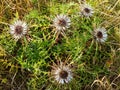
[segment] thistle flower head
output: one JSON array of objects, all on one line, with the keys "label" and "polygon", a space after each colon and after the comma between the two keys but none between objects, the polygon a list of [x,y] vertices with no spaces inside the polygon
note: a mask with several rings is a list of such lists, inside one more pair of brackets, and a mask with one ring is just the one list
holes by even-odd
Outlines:
[{"label": "thistle flower head", "polygon": [[26,23],[20,20],[18,20],[13,23],[15,24],[10,25],[10,34],[14,36],[12,37],[16,40],[20,39],[21,38],[27,33],[28,27]]},{"label": "thistle flower head", "polygon": [[94,12],[92,7],[90,5],[86,4],[82,4],[81,7],[81,15],[85,16],[86,17],[91,17],[92,16]]},{"label": "thistle flower head", "polygon": [[107,38],[107,34],[106,29],[102,27],[103,28],[98,28],[94,30],[94,35],[95,39],[99,42],[105,42]]},{"label": "thistle flower head", "polygon": [[57,15],[53,21],[53,25],[56,29],[56,33],[60,32],[61,34],[63,32],[64,34],[64,30],[65,30],[70,27],[71,22],[69,17],[65,15],[60,14],[62,15]]},{"label": "thistle flower head", "polygon": [[69,65],[67,65],[62,62],[61,62],[57,64],[54,64],[52,67],[52,71],[51,72],[54,78],[57,82],[61,84],[68,83],[72,80],[73,76],[72,71]]}]

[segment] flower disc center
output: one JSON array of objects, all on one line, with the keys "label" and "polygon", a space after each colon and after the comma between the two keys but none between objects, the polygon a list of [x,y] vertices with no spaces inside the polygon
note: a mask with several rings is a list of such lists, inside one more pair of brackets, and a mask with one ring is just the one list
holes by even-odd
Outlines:
[{"label": "flower disc center", "polygon": [[23,27],[21,26],[16,26],[15,31],[16,34],[21,34],[23,30]]},{"label": "flower disc center", "polygon": [[61,26],[65,26],[66,25],[66,21],[64,19],[60,19],[62,20],[59,20],[58,24]]},{"label": "flower disc center", "polygon": [[61,78],[66,79],[68,76],[68,72],[64,70],[62,70],[59,74]]},{"label": "flower disc center", "polygon": [[100,31],[97,32],[97,37],[100,38],[104,37],[103,36],[102,32]]},{"label": "flower disc center", "polygon": [[84,8],[84,10],[86,13],[90,13],[90,9],[88,8]]}]

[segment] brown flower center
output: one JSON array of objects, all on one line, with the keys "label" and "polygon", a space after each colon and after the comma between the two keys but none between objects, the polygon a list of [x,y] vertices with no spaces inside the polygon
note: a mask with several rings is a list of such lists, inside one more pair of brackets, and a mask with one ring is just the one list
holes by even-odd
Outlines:
[{"label": "brown flower center", "polygon": [[58,21],[58,24],[61,26],[65,26],[66,25],[66,21],[63,19],[62,19]]},{"label": "brown flower center", "polygon": [[61,78],[66,79],[68,76],[68,72],[64,70],[62,70],[59,74]]},{"label": "brown flower center", "polygon": [[16,34],[21,34],[23,30],[23,27],[21,26],[16,26],[15,31]]},{"label": "brown flower center", "polygon": [[100,38],[104,37],[103,36],[102,32],[100,31],[97,32],[97,37]]},{"label": "brown flower center", "polygon": [[90,9],[88,8],[84,8],[84,10],[86,13],[90,13]]}]

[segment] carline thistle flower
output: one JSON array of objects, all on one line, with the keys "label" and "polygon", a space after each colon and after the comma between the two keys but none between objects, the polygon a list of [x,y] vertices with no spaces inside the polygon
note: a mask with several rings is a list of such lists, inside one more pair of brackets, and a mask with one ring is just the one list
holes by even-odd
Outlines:
[{"label": "carline thistle flower", "polygon": [[59,33],[57,34],[62,33],[63,34],[65,32],[63,31],[70,27],[71,21],[69,17],[65,15],[61,14],[59,15],[57,15],[53,21],[53,25],[56,29],[55,33]]},{"label": "carline thistle flower", "polygon": [[98,42],[105,42],[107,40],[107,36],[108,36],[105,28],[103,27],[100,28],[100,27],[96,29],[95,29],[93,33],[95,38]]},{"label": "carline thistle flower", "polygon": [[52,68],[52,72],[51,70],[52,75],[57,82],[61,84],[68,83],[72,80],[73,76],[72,70],[71,70],[70,66],[65,64],[66,63],[60,62],[57,64],[53,64],[55,65],[51,66]]},{"label": "carline thistle flower", "polygon": [[18,20],[13,23],[15,24],[10,25],[10,34],[14,36],[13,37],[16,41],[23,37],[28,31],[28,28],[27,23],[20,20]]},{"label": "carline thistle flower", "polygon": [[81,10],[80,14],[83,16],[87,17],[91,17],[93,15],[94,11],[92,7],[88,4],[82,4],[80,8],[81,8]]}]

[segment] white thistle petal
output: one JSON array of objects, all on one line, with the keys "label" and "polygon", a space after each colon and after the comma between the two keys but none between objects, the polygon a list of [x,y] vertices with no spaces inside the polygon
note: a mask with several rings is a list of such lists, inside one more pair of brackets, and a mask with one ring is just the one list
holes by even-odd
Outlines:
[{"label": "white thistle petal", "polygon": [[70,27],[71,23],[70,18],[65,15],[61,14],[59,15],[57,15],[53,21],[53,25],[56,29],[56,33],[58,34],[58,31],[60,35],[64,29],[65,30]]},{"label": "white thistle petal", "polygon": [[84,4],[82,5],[81,6],[81,10],[80,15],[82,15],[86,17],[91,17],[93,15],[94,11],[92,7],[88,4]]},{"label": "white thistle petal", "polygon": [[72,72],[69,66],[64,64],[65,63],[61,62],[57,65],[53,66],[54,68],[53,67],[52,73],[56,81],[61,84],[68,83],[72,80],[73,76],[72,77]]},{"label": "white thistle petal", "polygon": [[10,34],[14,36],[12,37],[16,40],[20,39],[21,38],[27,33],[28,27],[26,23],[20,20],[18,20],[13,23],[15,24],[10,25]]},{"label": "white thistle petal", "polygon": [[105,42],[107,40],[107,36],[108,36],[105,28],[102,27],[101,29],[100,27],[95,30],[94,31],[94,36],[98,42]]}]

